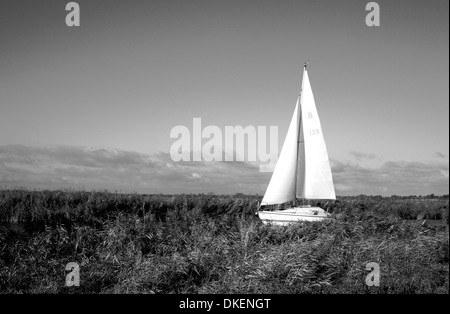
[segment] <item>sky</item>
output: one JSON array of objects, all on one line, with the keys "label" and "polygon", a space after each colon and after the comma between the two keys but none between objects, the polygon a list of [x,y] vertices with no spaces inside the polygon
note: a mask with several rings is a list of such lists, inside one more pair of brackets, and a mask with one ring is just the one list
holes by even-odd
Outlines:
[{"label": "sky", "polygon": [[368,27],[365,22],[367,1],[213,0],[114,1],[110,0],[76,1],[80,7],[80,26],[68,27],[65,22],[67,1],[55,0],[38,1],[0,0],[0,188],[23,187],[30,189],[76,188],[144,193],[235,193],[264,194],[272,173],[259,172],[258,165],[247,162],[173,161],[169,153],[175,139],[169,137],[172,129],[180,125],[192,130],[193,118],[201,118],[202,126],[277,126],[279,151],[286,134],[301,84],[303,63],[309,59],[308,72],[328,151],[337,195],[406,195],[449,194],[449,2],[445,0],[413,0],[377,1],[380,8],[380,26]]}]

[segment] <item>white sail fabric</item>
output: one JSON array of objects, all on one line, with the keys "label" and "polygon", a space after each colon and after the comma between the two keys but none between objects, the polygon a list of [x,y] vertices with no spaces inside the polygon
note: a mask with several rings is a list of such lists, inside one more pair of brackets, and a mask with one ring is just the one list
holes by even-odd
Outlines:
[{"label": "white sail fabric", "polygon": [[297,99],[297,103],[291,121],[282,149],[271,179],[261,204],[262,205],[281,204],[293,200],[296,192],[295,190],[297,155],[297,144],[299,132],[299,99]]},{"label": "white sail fabric", "polygon": [[[296,197],[310,199],[336,199],[333,181],[326,147],[321,126],[307,72],[306,67],[303,74],[302,91],[300,101],[301,111],[299,137],[298,170]],[[293,142],[291,145],[295,146]]]}]

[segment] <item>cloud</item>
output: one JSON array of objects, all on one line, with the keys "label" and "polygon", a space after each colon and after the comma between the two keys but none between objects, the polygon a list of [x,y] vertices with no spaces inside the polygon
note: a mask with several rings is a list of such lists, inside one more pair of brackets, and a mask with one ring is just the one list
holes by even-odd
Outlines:
[{"label": "cloud", "polygon": [[379,195],[425,195],[433,193],[438,195],[449,194],[449,184],[448,177],[449,167],[448,163],[440,162],[439,163],[433,162],[429,163],[412,161],[389,161],[376,168],[361,167],[360,165],[354,163],[332,160],[332,168],[336,191],[337,195],[356,195],[360,194]]},{"label": "cloud", "polygon": [[350,151],[349,153],[355,157],[358,161],[362,160],[371,159],[375,159],[376,157],[376,155],[372,153],[367,153],[356,151]]},{"label": "cloud", "polygon": [[[65,146],[43,147],[32,147],[17,145],[0,145],[0,186],[40,189],[79,188],[101,190],[106,189],[113,191],[147,193],[203,193],[232,194],[238,192],[251,194],[258,193],[262,195],[265,191],[272,174],[259,172],[259,165],[245,162],[221,162],[187,161],[173,162],[168,153],[147,154],[106,148],[96,148]],[[376,168],[363,167],[356,162],[345,162],[331,159],[332,173],[337,195],[356,195],[360,194],[375,195],[425,195],[433,193],[438,195],[449,194],[449,167],[448,162],[389,161]]]},{"label": "cloud", "polygon": [[258,166],[243,162],[193,162],[185,161],[175,162],[171,160],[170,155],[165,153],[149,154],[112,149],[64,146],[46,147],[32,147],[17,145],[0,146],[0,185],[42,189],[75,188],[118,190],[124,192],[155,193],[202,193],[211,192],[222,194],[241,192],[248,193],[264,193],[267,184],[271,174],[263,174],[259,172]]}]

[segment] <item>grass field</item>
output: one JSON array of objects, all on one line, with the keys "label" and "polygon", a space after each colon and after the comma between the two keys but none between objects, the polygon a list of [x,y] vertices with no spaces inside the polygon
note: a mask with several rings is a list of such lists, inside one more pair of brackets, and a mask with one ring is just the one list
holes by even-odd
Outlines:
[{"label": "grass field", "polygon": [[[306,222],[284,227],[269,227],[262,224],[254,214],[261,197],[240,195],[230,196],[202,195],[129,195],[104,192],[2,190],[0,194],[0,293],[445,293],[449,294],[449,198],[419,199],[368,197],[346,197],[333,204],[321,204],[334,216],[327,222]],[[65,287],[66,265],[69,261],[80,264],[80,287]],[[370,271],[365,268],[370,261],[380,265],[380,286],[367,287],[365,280]]]}]

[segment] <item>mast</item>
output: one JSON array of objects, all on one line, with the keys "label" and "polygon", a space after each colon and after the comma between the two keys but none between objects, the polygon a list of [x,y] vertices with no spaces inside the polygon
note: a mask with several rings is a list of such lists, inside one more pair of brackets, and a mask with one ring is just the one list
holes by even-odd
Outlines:
[{"label": "mast", "polygon": [[[300,141],[300,128],[302,127],[299,122],[298,134],[297,139],[297,159],[295,170],[296,177],[295,182],[295,187],[294,191],[295,191],[293,203],[294,203],[294,206],[296,206],[297,196],[297,182],[298,162],[298,157]],[[302,84],[300,92],[298,97],[300,98],[301,96],[302,91],[303,87],[303,80],[304,74],[306,70],[307,65],[309,62],[309,60],[307,60],[304,65],[302,79]],[[299,117],[301,117],[301,102],[300,104],[299,113]],[[300,121],[300,118],[297,119]]]}]

